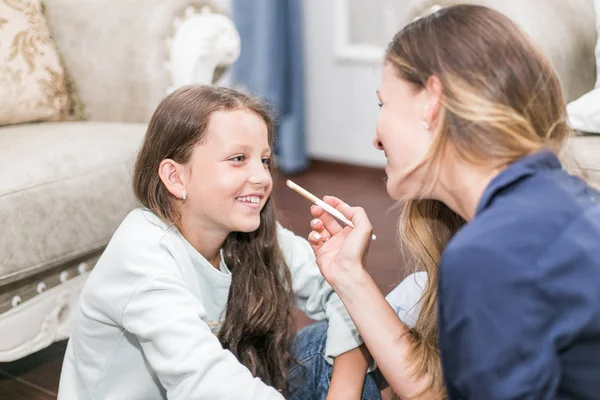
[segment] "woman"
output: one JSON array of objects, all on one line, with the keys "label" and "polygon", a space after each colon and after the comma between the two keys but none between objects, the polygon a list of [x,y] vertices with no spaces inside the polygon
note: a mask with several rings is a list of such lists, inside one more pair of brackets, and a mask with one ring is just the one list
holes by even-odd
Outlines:
[{"label": "woman", "polygon": [[[558,78],[552,66],[516,25],[500,13],[481,6],[463,5],[447,8],[413,22],[396,35],[386,53],[379,95],[381,111],[374,145],[386,154],[387,191],[394,199],[406,201],[399,224],[405,247],[413,255],[417,269],[427,271],[427,282],[414,328],[403,325],[363,268],[372,229],[365,212],[329,196],[324,199],[352,220],[356,229],[343,228],[330,216],[314,205],[309,238],[321,270],[347,307],[370,353],[393,390],[402,398],[466,398],[489,399],[528,398],[597,398],[600,388],[600,277],[600,194],[562,169],[557,155],[571,132],[566,121],[565,105]],[[364,356],[355,368],[363,369],[367,361]]]}]

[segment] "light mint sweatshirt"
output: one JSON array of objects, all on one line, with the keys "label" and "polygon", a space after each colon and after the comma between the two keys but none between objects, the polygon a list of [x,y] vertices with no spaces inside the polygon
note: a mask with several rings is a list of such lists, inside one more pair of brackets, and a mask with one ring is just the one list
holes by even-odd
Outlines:
[{"label": "light mint sweatshirt", "polygon": [[[176,228],[168,226],[149,210],[137,209],[128,215],[116,232],[87,281],[81,295],[63,365],[58,396],[59,400],[145,400],[242,399],[281,400],[283,395],[256,378],[228,351],[223,349],[215,334],[221,324],[231,285],[231,275],[223,261],[218,271],[187,242]],[[330,320],[325,354],[329,360],[362,344],[358,333],[342,303],[321,275],[308,241],[278,226],[278,240],[292,277],[296,305],[314,320]]]}]

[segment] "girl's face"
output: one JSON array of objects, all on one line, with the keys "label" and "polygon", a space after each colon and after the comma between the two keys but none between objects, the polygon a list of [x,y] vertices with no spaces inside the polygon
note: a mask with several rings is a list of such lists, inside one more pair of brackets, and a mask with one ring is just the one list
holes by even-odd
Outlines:
[{"label": "girl's face", "polygon": [[202,142],[195,147],[189,165],[190,176],[186,185],[187,197],[185,207],[189,212],[193,225],[226,235],[233,231],[250,232],[256,230],[260,224],[260,213],[271,193],[273,183],[268,164],[271,155],[267,127],[261,117],[248,110],[221,111],[212,114]]},{"label": "girl's face", "polygon": [[425,90],[416,90],[414,86],[398,77],[392,65],[386,62],[383,69],[382,80],[378,93],[381,111],[378,119],[374,143],[375,147],[384,152],[387,159],[385,170],[388,177],[386,187],[388,194],[393,198],[398,200],[416,197],[419,190],[423,183],[423,170],[419,164],[426,154],[432,142],[433,135],[423,125],[427,112],[428,98]]}]

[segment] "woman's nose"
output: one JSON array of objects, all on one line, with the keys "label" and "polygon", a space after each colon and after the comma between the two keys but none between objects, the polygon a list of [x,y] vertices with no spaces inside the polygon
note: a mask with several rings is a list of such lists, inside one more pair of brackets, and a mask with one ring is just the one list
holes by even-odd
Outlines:
[{"label": "woman's nose", "polygon": [[374,147],[379,150],[383,151],[384,149],[383,144],[379,140],[377,136],[376,136],[373,142]]}]

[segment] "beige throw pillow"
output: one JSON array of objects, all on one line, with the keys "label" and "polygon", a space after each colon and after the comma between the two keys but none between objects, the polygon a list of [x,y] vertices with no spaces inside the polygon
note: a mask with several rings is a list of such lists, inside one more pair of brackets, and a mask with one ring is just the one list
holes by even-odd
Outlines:
[{"label": "beige throw pillow", "polygon": [[69,111],[69,99],[65,81],[65,73],[61,65],[59,57],[53,44],[48,26],[42,11],[40,0],[0,0],[0,125],[37,121],[54,121],[67,119]]}]

